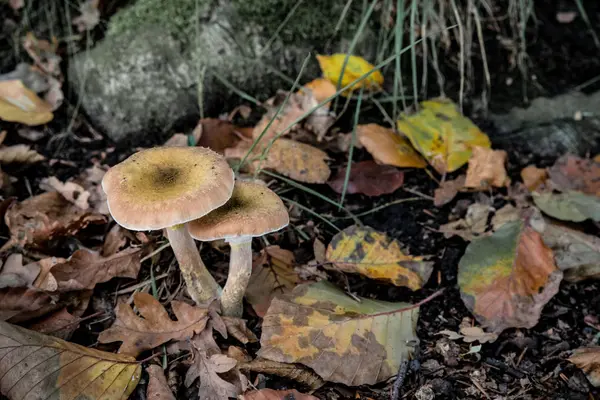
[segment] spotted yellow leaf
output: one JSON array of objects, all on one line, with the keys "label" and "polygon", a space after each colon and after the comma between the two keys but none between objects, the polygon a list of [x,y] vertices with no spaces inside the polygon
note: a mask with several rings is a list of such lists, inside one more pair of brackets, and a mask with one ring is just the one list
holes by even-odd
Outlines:
[{"label": "spotted yellow leaf", "polygon": [[141,375],[141,365],[133,357],[105,352],[88,348],[4,322],[0,321],[0,392],[11,400],[66,399],[81,399],[126,400],[137,385]]},{"label": "spotted yellow leaf", "polygon": [[12,122],[19,122],[27,125],[34,126],[47,123],[53,119],[52,106],[40,98],[32,91],[23,85],[20,80],[8,80],[4,81],[0,81],[0,119]]},{"label": "spotted yellow leaf", "polygon": [[[343,76],[341,80],[341,87],[348,85],[354,81],[375,68],[373,65],[361,57],[349,55],[345,69],[343,69],[344,64],[347,55],[338,53],[330,56],[322,55],[316,55],[324,77],[337,87],[339,80],[343,70]],[[346,91],[340,93],[345,96],[353,91],[362,88],[369,90],[377,90],[381,88],[384,78],[378,69],[362,80],[357,82]]]},{"label": "spotted yellow leaf", "polygon": [[358,273],[372,279],[382,280],[398,286],[404,286],[416,291],[426,283],[430,276],[433,268],[433,262],[424,261],[422,257],[414,257],[406,255],[401,249],[398,241],[391,239],[386,235],[367,226],[363,227],[353,225],[335,235],[327,248],[326,259],[334,264],[335,268],[350,273]]},{"label": "spotted yellow leaf", "polygon": [[415,149],[420,152],[439,173],[453,172],[469,161],[474,145],[490,149],[491,145],[488,136],[484,133],[470,120],[460,113],[457,106],[450,100],[440,98],[421,102],[421,110],[411,115],[403,113],[397,123],[398,130],[408,137]]},{"label": "spotted yellow leaf", "polygon": [[353,386],[378,383],[396,375],[400,364],[409,358],[413,352],[417,339],[415,330],[419,312],[419,307],[404,303],[393,303],[361,298],[359,302],[349,296],[325,280],[312,284],[304,284],[297,287],[288,295],[283,295],[274,299],[264,319],[259,356],[278,362],[293,363],[301,363],[311,368],[324,379]]}]

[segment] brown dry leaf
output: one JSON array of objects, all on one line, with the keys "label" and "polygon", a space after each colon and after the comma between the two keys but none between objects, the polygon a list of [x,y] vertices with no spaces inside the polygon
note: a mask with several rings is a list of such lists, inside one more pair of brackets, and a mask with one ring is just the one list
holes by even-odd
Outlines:
[{"label": "brown dry leaf", "polygon": [[[299,120],[307,110],[303,109],[303,101],[305,93],[291,93],[286,104],[282,105],[288,93],[283,91],[279,90],[275,96],[265,103],[270,107],[255,127],[252,135],[254,140],[262,137],[258,147],[265,146],[268,141],[276,137],[287,135],[298,126]],[[283,105],[281,111],[278,109]]]},{"label": "brown dry leaf", "polygon": [[203,308],[195,307],[179,301],[174,300],[171,304],[176,321],[171,320],[165,308],[150,294],[137,292],[134,297],[134,303],[142,317],[136,315],[131,307],[125,303],[119,303],[115,310],[117,318],[112,326],[100,334],[97,340],[101,343],[108,343],[116,341],[123,341],[118,352],[135,356],[142,352],[156,347],[171,340],[183,340],[191,338],[194,334],[202,331],[206,326],[208,319],[208,310]]},{"label": "brown dry leaf", "polygon": [[487,343],[493,343],[498,337],[498,335],[494,333],[489,333],[485,332],[482,328],[475,326],[460,327],[460,333],[452,332],[454,331],[444,330],[440,331],[439,334],[443,334],[447,336],[452,340],[461,339],[467,343],[471,343],[477,341],[482,344]]},{"label": "brown dry leaf", "polygon": [[11,287],[26,287],[32,285],[36,278],[40,272],[40,266],[36,263],[30,263],[24,266],[23,263],[23,255],[15,253],[10,255],[6,260],[3,265],[0,266],[0,289]]},{"label": "brown dry leaf", "polygon": [[107,220],[104,215],[82,210],[71,203],[57,192],[48,192],[27,199],[10,207],[5,216],[5,222],[11,233],[11,238],[0,251],[16,246],[42,248],[46,246],[49,239],[64,236],[75,236],[77,232],[91,224],[105,224]]},{"label": "brown dry leaf", "polygon": [[494,209],[488,205],[480,203],[473,203],[468,208],[465,218],[445,224],[440,226],[439,230],[447,238],[457,235],[467,241],[471,241],[479,237],[485,236],[492,233],[485,234],[489,223],[487,223],[489,215]]},{"label": "brown dry leaf", "polygon": [[548,173],[555,187],[562,191],[566,191],[573,190],[600,197],[600,163],[591,159],[583,159],[575,155],[567,154],[559,158],[553,166],[549,168]]},{"label": "brown dry leaf", "polygon": [[223,154],[225,149],[233,147],[244,137],[242,132],[239,132],[239,129],[229,121],[213,118],[204,118],[199,121],[193,132],[193,135],[196,140],[196,146],[208,147],[217,152]]},{"label": "brown dry leaf", "polygon": [[375,124],[368,124],[364,125],[356,125],[356,132],[360,142],[378,163],[401,167],[425,168],[427,163],[414,149],[408,140],[396,133],[391,129]]},{"label": "brown dry leaf", "polygon": [[39,289],[48,291],[53,292],[58,290],[58,283],[54,275],[50,272],[53,267],[58,264],[66,261],[66,259],[54,257],[50,257],[38,261],[37,263],[40,267],[40,272],[33,284],[33,286]]},{"label": "brown dry leaf", "polygon": [[105,238],[101,253],[103,257],[108,257],[116,253],[126,245],[127,241],[124,228],[117,224],[115,224],[108,233]]},{"label": "brown dry leaf", "polygon": [[21,144],[16,145],[0,147],[0,164],[7,164],[16,163],[31,164],[43,161],[45,157],[36,151],[31,149],[30,145]]},{"label": "brown dry leaf", "polygon": [[547,180],[548,176],[547,170],[542,168],[538,168],[533,165],[529,165],[521,170],[521,177],[525,185],[529,191],[535,191],[539,187]]},{"label": "brown dry leaf", "polygon": [[57,308],[56,303],[57,297],[35,288],[8,288],[0,289],[0,321],[10,320],[17,315],[20,319],[12,322],[18,322],[41,316]]},{"label": "brown dry leaf", "polygon": [[0,377],[0,391],[10,399],[107,399],[126,399],[135,390],[141,375],[141,365],[133,357],[105,352],[85,347],[0,321]]},{"label": "brown dry leaf", "polygon": [[43,334],[45,334],[65,340],[69,340],[76,329],[78,330],[80,318],[73,315],[65,307],[48,315],[39,320],[37,320],[33,323],[27,325],[27,328]]},{"label": "brown dry leaf", "polygon": [[11,122],[17,122],[32,126],[44,124],[53,119],[52,109],[51,105],[41,99],[32,91],[25,87],[21,80],[6,80],[0,82],[0,119]]},{"label": "brown dry leaf", "polygon": [[478,146],[473,146],[471,156],[468,162],[468,166],[465,183],[465,187],[483,190],[491,186],[496,187],[503,187],[510,184],[510,180],[507,175],[505,167],[507,156],[506,150],[494,150],[489,148]]},{"label": "brown dry leaf", "polygon": [[23,47],[31,58],[34,60],[36,66],[38,67],[46,74],[54,76],[60,76],[60,66],[61,58],[56,54],[58,47],[58,41],[56,37],[52,37],[52,43],[46,40],[38,39],[33,32],[28,32],[23,42]]},{"label": "brown dry leaf", "polygon": [[224,323],[226,327],[227,333],[228,333],[243,344],[254,343],[258,341],[258,339],[255,335],[247,326],[245,320],[239,318],[229,317],[222,317]]},{"label": "brown dry leaf", "polygon": [[176,399],[168,385],[165,375],[162,368],[159,366],[154,364],[149,366],[145,369],[149,376],[148,386],[146,392],[146,398],[149,400],[176,400]]},{"label": "brown dry leaf", "polygon": [[253,360],[242,362],[238,367],[240,371],[255,372],[264,374],[281,376],[282,377],[293,380],[309,387],[314,390],[319,388],[326,383],[316,374],[311,370],[299,364],[291,364],[258,358]]},{"label": "brown dry leaf", "polygon": [[448,203],[453,200],[460,190],[464,188],[466,179],[466,175],[461,175],[453,180],[446,180],[441,183],[439,188],[435,189],[434,196],[434,205],[438,207],[442,206]]},{"label": "brown dry leaf", "polygon": [[164,147],[187,147],[189,141],[188,136],[182,133],[176,133],[163,144]]},{"label": "brown dry leaf", "polygon": [[586,375],[590,383],[595,387],[600,387],[600,346],[595,347],[584,347],[574,350],[573,355],[568,360],[583,371]]},{"label": "brown dry leaf", "polygon": [[555,263],[552,250],[545,245],[540,234],[534,230],[527,220],[506,223],[490,236],[477,239],[470,243],[459,263],[458,276],[458,283],[463,301],[483,326],[494,333],[499,333],[508,328],[515,327],[531,328],[537,323],[543,307],[558,291],[563,274]]},{"label": "brown dry leaf", "polygon": [[73,18],[72,23],[77,26],[79,32],[89,31],[93,29],[100,21],[100,12],[98,8],[99,0],[84,0],[79,6],[81,14],[77,17]]},{"label": "brown dry leaf", "polygon": [[276,294],[286,293],[290,291],[301,281],[293,267],[295,263],[294,255],[291,251],[282,249],[278,246],[269,246],[262,250],[260,254],[253,262],[253,269],[245,296],[258,316],[263,317],[266,313],[271,301]]},{"label": "brown dry leaf", "polygon": [[295,400],[320,400],[314,396],[301,393],[294,389],[292,390],[277,390],[266,388],[259,390],[253,390],[248,392],[241,396],[241,400],[288,400],[292,399]]},{"label": "brown dry leaf", "polygon": [[66,182],[64,183],[53,176],[48,178],[43,178],[40,183],[40,189],[47,191],[56,191],[62,195],[66,199],[78,207],[83,210],[88,210],[90,207],[88,202],[90,195],[83,187],[73,182]]},{"label": "brown dry leaf", "polygon": [[51,273],[58,283],[58,289],[61,291],[66,291],[88,289],[93,289],[96,284],[106,282],[115,277],[131,278],[133,279],[137,277],[141,264],[140,260],[142,251],[140,248],[129,248],[108,257],[104,257],[98,252],[85,249],[76,250],[67,261],[56,265],[51,269]]},{"label": "brown dry leaf", "polygon": [[102,188],[101,183],[103,177],[109,167],[105,165],[94,164],[93,166],[86,169],[75,179],[72,181],[76,184],[80,185],[87,192],[91,194],[88,199],[91,209],[98,213],[103,214],[108,216],[110,214],[108,208],[106,198],[106,194]]},{"label": "brown dry leaf", "polygon": [[[388,165],[377,164],[376,162],[370,160],[354,163],[351,168],[350,175],[348,180],[346,193],[351,194],[363,194],[369,196],[379,196],[392,193],[402,186],[404,182],[404,173],[396,168]],[[339,169],[337,174],[327,183],[336,193],[342,193],[343,191],[346,174],[346,168],[344,167]]]},{"label": "brown dry leaf", "polygon": [[416,257],[407,255],[401,250],[400,243],[384,234],[366,226],[362,227],[352,225],[335,235],[327,248],[326,259],[334,264],[332,268],[351,273],[358,273],[369,278],[388,282],[398,286],[404,286],[414,290],[420,289],[428,280],[433,269],[433,262],[424,261],[424,257]]}]

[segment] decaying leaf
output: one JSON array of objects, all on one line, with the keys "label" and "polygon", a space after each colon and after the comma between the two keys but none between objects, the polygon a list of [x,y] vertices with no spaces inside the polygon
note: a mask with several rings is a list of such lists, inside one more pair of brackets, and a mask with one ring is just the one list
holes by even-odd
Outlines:
[{"label": "decaying leaf", "polygon": [[176,399],[168,385],[165,375],[162,368],[154,364],[149,366],[145,369],[149,376],[149,379],[146,394],[146,398],[149,400],[176,400]]},{"label": "decaying leaf", "polygon": [[89,209],[89,204],[88,200],[90,196],[90,193],[86,191],[83,187],[73,182],[67,182],[63,183],[55,177],[53,177],[43,178],[40,184],[40,188],[45,191],[57,191],[66,199],[78,207],[83,210]]},{"label": "decaying leaf", "polygon": [[397,123],[398,130],[408,137],[415,149],[420,152],[439,173],[453,172],[469,161],[474,145],[487,148],[491,146],[488,136],[484,133],[470,120],[461,114],[457,106],[450,100],[440,98],[421,102],[420,111],[411,115],[402,114]]},{"label": "decaying leaf", "polygon": [[35,288],[21,288],[6,288],[0,289],[0,321],[12,320],[15,316],[19,316],[19,321],[11,321],[18,322],[41,316],[58,308],[56,304],[57,297],[46,292]]},{"label": "decaying leaf", "polygon": [[482,328],[475,326],[470,326],[466,327],[461,327],[459,333],[447,330],[443,330],[438,333],[448,336],[449,339],[452,340],[462,339],[467,343],[471,343],[476,341],[482,344],[489,342],[492,343],[498,338],[498,335],[494,333],[489,333],[485,332]]},{"label": "decaying leaf", "polygon": [[278,246],[269,246],[262,250],[258,258],[253,261],[253,269],[245,296],[259,317],[264,317],[273,297],[277,294],[289,292],[292,289],[300,282],[300,278],[293,268],[295,261],[292,251],[282,249]]},{"label": "decaying leaf", "polygon": [[433,262],[424,261],[423,257],[408,256],[401,250],[400,243],[384,234],[366,226],[362,227],[352,225],[333,237],[327,249],[326,256],[327,260],[333,263],[336,268],[345,272],[361,274],[369,278],[386,281],[398,286],[404,286],[414,290],[420,289],[428,280],[433,269]]},{"label": "decaying leaf", "polygon": [[63,340],[69,340],[74,332],[79,326],[79,322],[80,318],[75,316],[68,311],[66,307],[65,307],[48,315],[32,323],[27,325],[27,328],[35,331],[44,334],[59,338]]},{"label": "decaying leaf", "polygon": [[5,80],[0,82],[0,119],[12,122],[17,122],[32,126],[44,124],[52,120],[53,116],[51,105],[42,100],[32,91],[25,87],[21,80]]},{"label": "decaying leaf", "polygon": [[521,177],[525,185],[529,191],[534,191],[542,185],[546,181],[548,177],[548,173],[546,169],[540,168],[531,165],[524,168],[521,172]]},{"label": "decaying leaf", "polygon": [[566,154],[559,158],[553,166],[548,171],[549,176],[556,188],[562,191],[578,191],[590,195],[594,195],[600,197],[600,163],[591,159],[584,159],[572,154]]},{"label": "decaying leaf", "polygon": [[241,396],[241,400],[291,400],[289,399],[298,400],[320,400],[314,396],[301,393],[294,389],[292,390],[277,390],[266,388],[264,389],[251,391]]},{"label": "decaying leaf", "polygon": [[[39,162],[45,160],[45,157],[36,151],[31,149],[30,145],[21,144],[16,145],[0,147],[0,164],[9,164],[14,163],[31,164]],[[0,105],[1,108],[1,102]]]},{"label": "decaying leaf", "polygon": [[[341,83],[341,87],[348,85],[365,74],[375,69],[374,66],[361,57],[350,55],[343,70],[345,60],[347,55],[338,53],[330,56],[320,55],[316,56],[324,77],[337,87],[338,82],[342,75]],[[384,79],[382,73],[376,70],[364,79],[354,84],[347,90],[340,94],[347,96],[353,91],[360,88],[364,88],[368,90],[377,90],[381,88]]]},{"label": "decaying leaf", "polygon": [[101,185],[102,179],[109,167],[105,165],[95,164],[93,166],[85,169],[77,178],[73,180],[73,183],[77,184],[90,194],[88,202],[92,210],[100,214],[109,215],[108,204],[107,206],[106,195]]},{"label": "decaying leaf", "polygon": [[441,183],[439,188],[435,189],[434,194],[434,206],[440,207],[448,203],[453,200],[458,193],[465,185],[466,175],[461,175],[453,180],[446,180]]},{"label": "decaying leaf", "polygon": [[0,392],[10,399],[47,399],[51,398],[62,399],[127,399],[137,385],[141,375],[141,366],[133,357],[109,353],[81,346],[0,321],[0,377]]},{"label": "decaying leaf", "polygon": [[417,338],[415,331],[419,312],[418,307],[403,303],[392,303],[362,298],[358,302],[325,280],[312,284],[304,284],[295,288],[290,295],[279,296],[274,299],[264,319],[259,356],[275,361],[289,363],[301,363],[311,368],[325,380],[353,386],[378,383],[396,375],[400,364],[412,355]]},{"label": "decaying leaf", "polygon": [[373,157],[378,162],[384,164],[401,167],[425,168],[427,165],[426,161],[415,151],[407,139],[394,132],[392,129],[386,128],[377,124],[356,125],[356,133],[359,141]]},{"label": "decaying leaf", "polygon": [[23,41],[23,47],[24,49],[32,59],[37,67],[43,71],[46,75],[55,76],[59,76],[61,72],[60,67],[61,58],[57,54],[58,47],[59,43],[57,37],[52,37],[51,41],[37,38],[34,33],[30,31],[26,35]]},{"label": "decaying leaf", "polygon": [[107,257],[115,254],[122,248],[126,245],[127,241],[125,234],[125,229],[118,224],[114,224],[110,231],[106,234],[104,242],[101,253],[102,256]]},{"label": "decaying leaf", "polygon": [[[356,163],[352,165],[346,190],[347,194],[363,194],[369,196],[379,196],[392,193],[402,186],[404,182],[404,173],[396,168],[389,165],[382,165],[370,160]],[[342,193],[343,191],[346,174],[346,168],[344,167],[339,169],[338,173],[327,183],[336,193]]]},{"label": "decaying leaf", "polygon": [[239,364],[238,368],[242,371],[254,372],[284,377],[284,378],[293,380],[309,387],[314,390],[319,388],[326,383],[316,374],[311,370],[300,364],[290,364],[259,358],[253,360]]},{"label": "decaying leaf", "polygon": [[488,227],[488,218],[490,214],[494,209],[490,206],[482,203],[473,203],[468,208],[465,218],[445,224],[440,226],[439,231],[444,233],[445,238],[451,237],[454,235],[458,235],[467,241],[471,241],[479,237],[486,235],[486,231]]},{"label": "decaying leaf", "polygon": [[510,182],[506,172],[505,165],[507,157],[506,151],[502,150],[494,150],[489,148],[477,146],[472,146],[472,154],[468,162],[468,166],[465,183],[465,187],[480,189],[486,189],[490,187],[502,187],[507,186]]},{"label": "decaying leaf", "polygon": [[532,195],[535,205],[546,214],[550,216],[561,220],[577,222],[581,222],[587,219],[591,219],[595,221],[600,221],[600,198],[593,195],[585,194],[581,192],[569,190],[561,193],[545,192],[541,193],[533,192]]},{"label": "decaying leaf", "polygon": [[9,256],[1,267],[0,265],[0,289],[11,287],[26,287],[33,284],[33,283],[40,272],[40,267],[38,263],[30,263],[26,265],[23,265],[23,255],[16,253]]},{"label": "decaying leaf", "polygon": [[196,138],[195,146],[207,147],[219,153],[223,154],[226,149],[234,146],[245,137],[240,129],[228,121],[215,118],[204,118],[199,121],[193,132],[193,137]]},{"label": "decaying leaf", "polygon": [[477,239],[470,243],[459,263],[458,283],[463,301],[467,307],[484,327],[495,333],[499,333],[505,329],[513,327],[531,328],[537,323],[544,305],[557,293],[563,273],[555,264],[552,251],[544,244],[540,235],[525,221],[516,221],[507,223],[501,227],[491,236]]},{"label": "decaying leaf", "polygon": [[16,245],[21,246],[44,247],[50,238],[55,238],[63,236],[73,236],[80,230],[91,224],[106,223],[106,216],[83,210],[72,204],[57,192],[48,192],[27,199],[19,203],[13,204],[8,210],[5,216],[5,222],[11,233],[11,239],[3,246],[2,251]]},{"label": "decaying leaf", "polygon": [[112,326],[99,335],[98,342],[105,343],[119,341],[123,342],[118,352],[135,356],[142,352],[153,348],[170,340],[181,340],[192,337],[196,333],[201,332],[206,326],[208,319],[208,309],[196,307],[175,300],[171,303],[173,311],[177,320],[173,321],[163,306],[150,294],[137,292],[134,297],[134,303],[142,317],[136,315],[130,306],[125,303],[119,303],[115,310],[117,318]]},{"label": "decaying leaf", "polygon": [[595,347],[585,347],[576,349],[573,354],[568,360],[582,370],[586,375],[591,384],[595,387],[600,387],[600,346]]},{"label": "decaying leaf", "polygon": [[258,339],[254,333],[247,327],[245,320],[239,318],[229,317],[224,316],[222,319],[225,325],[227,333],[239,341],[244,344],[250,343],[254,343],[258,341]]},{"label": "decaying leaf", "polygon": [[[336,86],[326,79],[322,78],[318,78],[304,85],[303,88],[310,89],[314,98],[318,104],[319,103],[336,94]],[[326,105],[329,106],[329,104]]]}]

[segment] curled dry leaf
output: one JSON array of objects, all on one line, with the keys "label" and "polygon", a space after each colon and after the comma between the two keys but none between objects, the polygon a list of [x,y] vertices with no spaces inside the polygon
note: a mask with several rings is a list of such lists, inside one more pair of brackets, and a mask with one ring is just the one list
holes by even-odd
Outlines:
[{"label": "curled dry leaf", "polygon": [[126,399],[135,390],[141,375],[141,366],[133,357],[105,352],[88,348],[0,321],[0,374],[3,378],[0,382],[0,391],[10,399],[46,399],[50,398],[71,399]]},{"label": "curled dry leaf", "polygon": [[255,390],[251,391],[241,396],[241,400],[287,400],[291,399],[298,400],[320,400],[314,396],[301,393],[294,389],[292,390],[277,390],[266,388],[267,389]]},{"label": "curled dry leaf", "polygon": [[52,106],[40,98],[32,91],[25,87],[21,80],[5,80],[0,82],[0,119],[11,122],[17,122],[32,126],[44,124],[53,119]]},{"label": "curled dry leaf", "polygon": [[316,374],[311,370],[299,364],[290,364],[259,358],[239,364],[240,371],[254,372],[278,376],[293,380],[309,387],[314,390],[319,388],[326,383]]},{"label": "curled dry leaf", "polygon": [[524,168],[521,172],[521,177],[525,185],[529,191],[534,191],[540,187],[546,181],[548,177],[548,173],[546,169],[540,168],[531,165]]},{"label": "curled dry leaf", "polygon": [[369,278],[386,281],[398,286],[404,286],[414,290],[420,289],[428,280],[433,269],[433,263],[426,261],[421,257],[408,256],[401,250],[399,242],[367,226],[363,227],[352,225],[335,235],[327,248],[326,256],[327,260],[333,263],[336,268],[348,273],[358,273]]},{"label": "curled dry leaf", "polygon": [[600,197],[600,163],[592,159],[584,159],[572,154],[566,154],[559,158],[553,166],[548,171],[549,176],[554,186],[561,191],[578,191],[590,195],[594,195]]},{"label": "curled dry leaf", "polygon": [[40,184],[40,189],[47,191],[57,191],[66,199],[78,207],[83,210],[89,209],[89,205],[88,200],[90,196],[90,193],[86,191],[83,187],[73,182],[66,182],[64,183],[53,176],[48,178],[43,178]]},{"label": "curled dry leaf", "polygon": [[488,218],[490,214],[494,209],[488,205],[480,203],[473,203],[468,208],[465,218],[445,224],[440,226],[439,231],[444,233],[444,236],[448,238],[457,235],[461,237],[466,241],[470,241],[482,236],[486,235],[486,231],[488,227]]},{"label": "curled dry leaf", "polygon": [[125,303],[119,303],[115,310],[117,318],[112,326],[99,335],[98,341],[102,343],[108,343],[116,341],[123,341],[118,352],[135,356],[142,352],[156,347],[171,340],[182,340],[191,338],[194,334],[204,330],[208,320],[208,310],[203,308],[195,307],[179,301],[171,302],[176,321],[172,320],[163,306],[150,294],[137,292],[134,297],[134,303],[142,317],[136,315],[130,306]]},{"label": "curled dry leaf", "polygon": [[247,326],[245,320],[239,318],[229,317],[222,317],[224,323],[226,327],[227,333],[239,341],[244,344],[258,342],[258,339],[255,335]]},{"label": "curled dry leaf", "polygon": [[442,206],[452,201],[461,189],[463,189],[465,185],[466,175],[461,175],[453,180],[447,180],[442,182],[439,188],[435,189],[434,194],[434,205],[438,207]]},{"label": "curled dry leaf", "polygon": [[[392,193],[402,186],[404,182],[404,173],[393,166],[377,164],[373,160],[357,162],[352,165],[346,189],[348,194],[363,194],[369,196],[379,196]],[[343,191],[346,174],[346,168],[340,168],[337,174],[332,180],[328,181],[328,185],[337,193],[342,193]]]},{"label": "curled dry leaf", "polygon": [[9,164],[14,163],[31,164],[43,161],[46,158],[40,154],[36,151],[31,149],[29,145],[19,144],[20,145],[6,146],[0,148],[0,164]]},{"label": "curled dry leaf", "polygon": [[359,141],[373,157],[378,163],[400,167],[404,167],[425,168],[427,165],[426,161],[417,153],[407,139],[398,134],[391,129],[376,124],[356,125],[356,133]]},{"label": "curled dry leaf", "polygon": [[411,115],[402,114],[397,123],[398,130],[409,138],[415,149],[420,152],[439,173],[453,172],[469,161],[473,146],[488,148],[491,146],[488,136],[484,133],[470,120],[460,113],[459,109],[451,100],[440,98],[421,102],[420,111]]},{"label": "curled dry leaf", "polygon": [[600,221],[600,198],[594,195],[585,194],[581,192],[569,190],[561,193],[545,192],[541,193],[533,192],[532,195],[535,205],[546,214],[555,218],[566,221],[581,222],[587,219],[591,219],[595,221]]},{"label": "curled dry leaf", "polygon": [[348,89],[341,93],[344,96],[348,96],[353,91],[362,88],[369,90],[379,90],[383,84],[384,78],[381,72],[376,70],[374,66],[362,57],[338,53],[330,56],[320,55],[316,56],[324,77],[337,87],[341,77],[341,87],[345,87],[369,72],[374,71],[362,80],[357,82]]},{"label": "curled dry leaf", "polygon": [[159,366],[154,364],[149,366],[145,369],[149,376],[148,386],[146,392],[146,398],[149,400],[176,400],[176,399],[168,385],[165,375],[162,368]]},{"label": "curled dry leaf", "polygon": [[294,255],[291,251],[282,249],[278,246],[269,246],[262,250],[260,254],[253,262],[252,272],[245,296],[259,317],[263,317],[271,303],[272,298],[278,294],[287,293],[299,283],[300,279],[293,267],[295,262]]},{"label": "curled dry leaf", "polygon": [[473,146],[471,156],[468,162],[468,166],[465,183],[465,187],[478,189],[482,190],[491,187],[502,187],[507,186],[510,182],[506,172],[505,165],[507,157],[506,151],[502,150],[494,150],[489,148],[477,146]]},{"label": "curled dry leaf", "polygon": [[591,384],[595,387],[600,387],[600,346],[595,347],[585,347],[576,349],[568,360],[583,371],[586,375]]},{"label": "curled dry leaf", "polygon": [[505,224],[491,236],[477,239],[470,243],[459,263],[458,282],[462,299],[467,307],[484,327],[495,333],[499,333],[505,329],[513,327],[531,328],[537,323],[543,307],[558,291],[563,274],[555,264],[552,251],[544,244],[540,235],[526,222],[516,221]]},{"label": "curled dry leaf", "polygon": [[290,295],[279,296],[274,299],[264,319],[259,356],[275,361],[287,363],[301,363],[311,368],[325,380],[353,386],[378,383],[396,375],[400,364],[411,357],[417,339],[415,331],[419,312],[418,307],[403,303],[392,303],[361,298],[359,302],[350,297],[327,281],[321,281],[313,284],[297,286]]},{"label": "curled dry leaf", "polygon": [[208,147],[222,155],[227,148],[233,147],[241,140],[245,138],[250,139],[242,134],[243,131],[228,121],[214,118],[204,118],[199,121],[193,132],[196,146]]},{"label": "curled dry leaf", "polygon": [[57,192],[48,192],[27,199],[10,207],[5,216],[5,222],[10,230],[11,238],[0,251],[16,246],[42,248],[47,245],[48,239],[64,236],[75,236],[77,232],[91,224],[100,224],[105,223],[107,219],[104,215],[89,212],[76,207]]}]

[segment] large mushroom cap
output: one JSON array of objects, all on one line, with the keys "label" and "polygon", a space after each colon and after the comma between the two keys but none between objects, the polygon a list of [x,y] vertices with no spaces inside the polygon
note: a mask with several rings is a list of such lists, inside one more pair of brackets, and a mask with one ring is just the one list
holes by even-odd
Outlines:
[{"label": "large mushroom cap", "polygon": [[282,229],[289,224],[289,216],[286,208],[281,199],[272,191],[262,184],[244,181],[236,181],[232,196],[226,204],[199,219],[192,221],[188,224],[190,235],[198,240],[207,241],[219,239],[232,239],[245,236],[259,236]]},{"label": "large mushroom cap", "polygon": [[224,204],[231,196],[234,185],[234,174],[225,159],[219,154],[207,148],[199,147],[158,147],[140,151],[110,169],[103,178],[102,186],[107,195],[108,206],[111,214],[117,223],[130,230],[156,230],[187,222],[201,217]]}]

